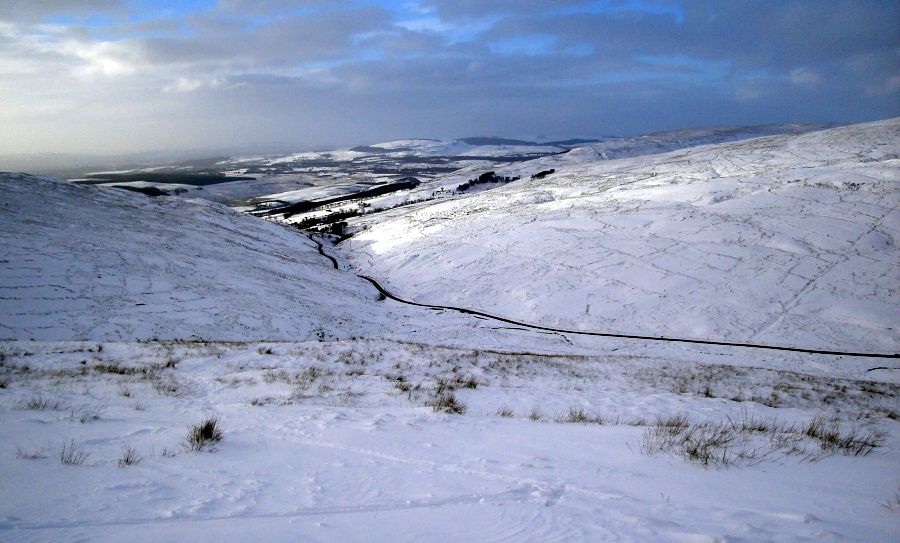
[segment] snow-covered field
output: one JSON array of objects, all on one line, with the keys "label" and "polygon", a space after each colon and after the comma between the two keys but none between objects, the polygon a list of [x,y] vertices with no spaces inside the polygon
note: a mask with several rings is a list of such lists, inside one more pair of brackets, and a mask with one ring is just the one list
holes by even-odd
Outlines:
[{"label": "snow-covered field", "polygon": [[[371,274],[409,298],[484,309],[546,324],[889,352],[897,350],[897,120],[804,135],[761,139],[630,159],[562,165],[548,178],[364,218],[367,231],[325,251],[341,265],[337,270],[305,234],[204,201],[161,198],[10,173],[0,180],[0,541],[890,541],[900,537],[900,377],[895,360],[634,341],[553,333],[457,313],[406,306],[384,299],[349,268]],[[189,445],[189,428],[216,417],[222,439]]]},{"label": "snow-covered field", "polygon": [[489,191],[438,203],[393,210],[386,216],[356,219],[367,228],[343,245],[357,271],[381,278],[398,294],[422,302],[479,308],[522,320],[573,329],[732,340],[814,347],[896,352],[900,348],[897,239],[900,233],[900,119],[797,135],[777,136],[640,157],[562,166],[544,179],[525,179]]},{"label": "snow-covered field", "polygon": [[[897,536],[898,449],[895,413],[898,385],[724,365],[673,362],[666,358],[635,356],[540,356],[386,341],[359,340],[321,343],[8,343],[4,345],[0,465],[5,482],[0,493],[0,538],[9,541],[473,541],[887,541]],[[686,462],[682,449],[650,454],[655,420],[682,414],[692,423],[717,422],[733,429],[726,446],[713,449],[708,465]],[[838,417],[844,430],[882,445],[866,456],[848,456],[803,433],[814,416]],[[190,453],[185,443],[189,426],[218,416],[224,438],[203,451]],[[429,407],[441,386],[465,409],[463,415],[435,412]],[[88,455],[77,465],[60,464],[63,445]],[[120,466],[128,449],[139,463]],[[844,361],[861,371],[865,364]]]}]

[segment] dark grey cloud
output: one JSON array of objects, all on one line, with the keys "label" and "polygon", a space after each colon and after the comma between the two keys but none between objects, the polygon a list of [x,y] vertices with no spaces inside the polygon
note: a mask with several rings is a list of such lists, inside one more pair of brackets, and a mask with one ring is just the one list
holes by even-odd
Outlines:
[{"label": "dark grey cloud", "polygon": [[97,149],[137,150],[167,146],[206,147],[265,141],[293,141],[300,145],[366,142],[408,136],[454,137],[480,133],[524,137],[541,133],[559,137],[630,133],[688,126],[806,120],[849,122],[900,115],[900,3],[884,1],[853,2],[834,0],[761,1],[541,0],[425,0],[418,2],[361,0],[353,2],[220,0],[216,6],[173,4],[176,8],[144,12],[136,2],[9,0],[0,5],[0,121],[7,129],[0,134],[0,148]]},{"label": "dark grey cloud", "polygon": [[331,60],[349,55],[355,52],[353,36],[386,28],[389,21],[387,13],[377,7],[353,10],[284,17],[249,28],[237,21],[215,18],[201,18],[193,25],[194,35],[156,38],[142,38],[126,42],[124,49],[131,49],[147,63],[162,65],[186,65],[194,63],[207,63],[245,66],[249,69],[264,69],[276,66],[285,66],[308,60]]},{"label": "dark grey cloud", "polygon": [[220,0],[216,6],[218,11],[227,12],[243,15],[251,14],[255,15],[264,14],[274,14],[294,11],[299,8],[314,7],[321,6],[329,3],[329,0]]},{"label": "dark grey cloud", "polygon": [[113,13],[120,14],[126,11],[123,0],[4,0],[0,5],[0,20],[39,20],[46,17],[63,15],[72,16],[83,16],[98,13]]},{"label": "dark grey cloud", "polygon": [[[537,9],[513,10],[514,3],[501,2],[494,6],[500,9],[505,5],[510,13],[491,29],[491,35],[512,36],[524,34],[547,33],[555,35],[564,41],[590,43],[600,51],[632,55],[650,54],[689,55],[705,59],[727,59],[748,67],[787,67],[805,63],[828,61],[851,55],[895,51],[900,44],[900,3],[816,0],[787,2],[758,0],[729,2],[690,0],[681,5],[684,16],[680,21],[667,12],[636,11],[567,13],[564,8],[550,13]],[[456,1],[448,11],[458,17],[477,15],[477,2]],[[570,6],[579,2],[567,2]]]}]

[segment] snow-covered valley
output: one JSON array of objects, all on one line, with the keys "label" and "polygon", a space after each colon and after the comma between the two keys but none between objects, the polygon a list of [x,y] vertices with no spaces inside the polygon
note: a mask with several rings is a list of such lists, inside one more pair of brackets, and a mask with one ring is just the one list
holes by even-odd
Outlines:
[{"label": "snow-covered valley", "polygon": [[[512,163],[496,171],[523,179],[489,190],[426,202],[350,219],[355,235],[337,244],[206,201],[145,195],[18,174],[0,176],[0,470],[0,540],[7,541],[786,541],[886,541],[896,539],[900,525],[900,380],[895,359],[836,356],[584,336],[531,329],[463,313],[409,306],[385,299],[356,273],[369,274],[404,296],[422,302],[476,308],[529,322],[573,328],[887,353],[898,352],[899,120],[801,134],[784,135],[611,160],[597,151],[603,141],[563,154]],[[192,426],[214,418],[222,434],[191,442]],[[430,180],[427,188],[451,185],[479,170],[465,170]],[[434,141],[422,152],[448,152]],[[551,167],[556,171],[538,180],[529,176]]]}]

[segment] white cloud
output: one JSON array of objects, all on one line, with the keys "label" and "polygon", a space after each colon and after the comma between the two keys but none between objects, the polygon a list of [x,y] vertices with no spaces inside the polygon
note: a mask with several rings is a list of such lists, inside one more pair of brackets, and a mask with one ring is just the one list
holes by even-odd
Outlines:
[{"label": "white cloud", "polygon": [[491,29],[497,21],[497,17],[485,17],[474,19],[466,19],[459,23],[447,21],[431,14],[421,17],[397,22],[396,25],[412,32],[429,33],[440,35],[446,39],[452,44],[473,41],[479,35]]},{"label": "white cloud", "polygon": [[64,57],[77,59],[78,62],[70,64],[72,73],[79,77],[91,77],[97,75],[113,77],[130,75],[136,73],[140,64],[139,54],[122,42],[98,41],[89,41],[81,39],[64,39],[57,42],[46,45],[47,48]]},{"label": "white cloud", "polygon": [[221,78],[213,78],[208,80],[192,78],[185,78],[181,77],[163,86],[162,91],[168,93],[181,93],[192,92],[202,88],[209,88],[214,89],[222,87],[225,83],[225,80]]},{"label": "white cloud", "polygon": [[204,85],[203,81],[197,79],[179,78],[163,87],[163,92],[191,92],[200,88]]},{"label": "white cloud", "polygon": [[429,14],[435,11],[432,6],[425,6],[418,2],[407,2],[403,7],[408,11],[420,14]]}]

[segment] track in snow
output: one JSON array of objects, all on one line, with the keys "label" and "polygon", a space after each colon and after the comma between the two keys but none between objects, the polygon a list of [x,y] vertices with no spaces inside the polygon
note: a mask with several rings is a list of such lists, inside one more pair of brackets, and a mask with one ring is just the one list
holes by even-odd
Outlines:
[{"label": "track in snow", "polygon": [[381,295],[401,303],[421,307],[456,311],[461,313],[474,315],[529,328],[565,334],[571,334],[652,341],[699,344],[721,346],[785,351],[836,356],[845,356],[883,358],[900,358],[900,354],[864,353],[810,349],[794,347],[694,339],[649,336],[591,331],[566,330],[527,323],[499,316],[476,310],[451,306],[424,304],[403,299],[388,291],[373,278],[362,275],[357,276],[368,281],[378,290]]},{"label": "track in snow", "polygon": [[[824,355],[896,359],[900,357],[900,353],[891,354],[836,351],[785,346],[722,341],[658,336],[651,336],[593,331],[570,330],[550,327],[524,322],[472,309],[459,307],[420,303],[404,299],[392,293],[385,288],[374,278],[363,275],[357,275],[373,285],[380,294],[379,301],[388,298],[403,304],[437,310],[448,310],[503,322],[532,329],[564,334],[569,334],[649,341],[696,344],[742,348],[772,350]],[[323,244],[314,238],[312,234],[308,234],[310,240],[316,243],[319,254],[330,260],[335,270],[340,270],[338,262],[334,257],[325,253]]]}]

